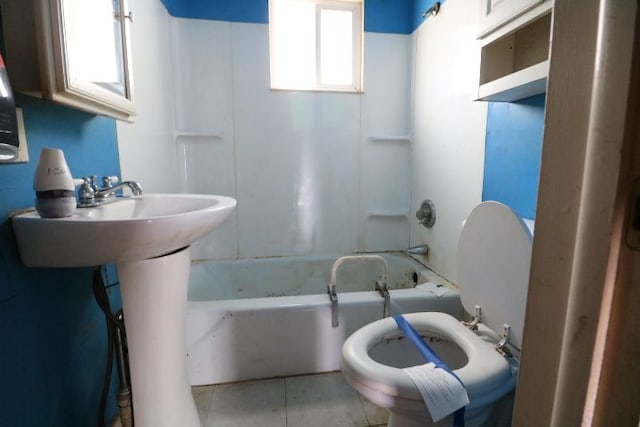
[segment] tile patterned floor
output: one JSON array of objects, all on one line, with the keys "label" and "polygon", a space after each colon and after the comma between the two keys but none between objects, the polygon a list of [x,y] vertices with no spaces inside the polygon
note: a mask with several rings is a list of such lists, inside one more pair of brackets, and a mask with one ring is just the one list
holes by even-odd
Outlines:
[{"label": "tile patterned floor", "polygon": [[340,372],[331,373],[252,381],[222,385],[193,387],[192,389],[203,427],[386,427],[389,413],[364,399],[344,381]]}]

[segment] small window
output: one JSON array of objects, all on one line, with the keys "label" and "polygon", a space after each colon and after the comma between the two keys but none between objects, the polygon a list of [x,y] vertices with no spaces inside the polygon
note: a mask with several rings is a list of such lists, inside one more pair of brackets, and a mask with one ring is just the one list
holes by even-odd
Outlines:
[{"label": "small window", "polygon": [[362,18],[362,0],[269,0],[271,80],[272,89],[301,90],[342,91],[361,92],[363,23]]}]

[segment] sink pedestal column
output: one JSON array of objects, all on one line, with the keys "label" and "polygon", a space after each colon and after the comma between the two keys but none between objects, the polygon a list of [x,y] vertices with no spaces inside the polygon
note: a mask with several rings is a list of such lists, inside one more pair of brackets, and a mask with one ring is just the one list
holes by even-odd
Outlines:
[{"label": "sink pedestal column", "polygon": [[141,261],[117,263],[127,335],[134,410],[134,420],[137,427],[190,427],[201,426],[187,377],[185,329],[185,314],[187,302],[187,290],[190,267],[190,251],[188,247],[165,256]]}]

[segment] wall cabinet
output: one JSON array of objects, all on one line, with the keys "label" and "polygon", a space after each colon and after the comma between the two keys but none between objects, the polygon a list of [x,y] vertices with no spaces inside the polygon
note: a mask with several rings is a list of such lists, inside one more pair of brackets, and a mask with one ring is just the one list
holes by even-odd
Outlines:
[{"label": "wall cabinet", "polygon": [[[510,16],[500,18],[507,24],[497,27],[492,27],[491,33],[481,38],[481,63],[478,99],[492,101],[513,101],[546,92],[546,81],[549,67],[548,63],[553,1],[539,1],[503,0],[501,4],[513,3],[520,5],[516,17]],[[495,1],[480,0],[480,9],[485,8],[487,3],[499,3]],[[525,12],[520,12],[524,6]],[[484,33],[481,27],[480,35]]]},{"label": "wall cabinet", "polygon": [[7,69],[14,90],[46,99],[89,112],[129,121],[135,113],[129,34],[132,17],[125,0],[0,0],[3,23]]},{"label": "wall cabinet", "polygon": [[545,0],[478,0],[479,5],[478,28],[478,37],[483,37],[496,29],[521,15]]}]

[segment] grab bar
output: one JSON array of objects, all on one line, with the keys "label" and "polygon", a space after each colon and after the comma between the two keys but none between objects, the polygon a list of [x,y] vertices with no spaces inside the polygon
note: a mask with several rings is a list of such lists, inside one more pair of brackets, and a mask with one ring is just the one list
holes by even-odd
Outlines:
[{"label": "grab bar", "polygon": [[336,286],[329,283],[328,288],[328,293],[331,304],[332,326],[334,328],[339,326],[338,321],[338,299],[336,290]]},{"label": "grab bar", "polygon": [[[389,267],[384,257],[377,255],[352,255],[339,258],[333,263],[331,274],[331,280],[328,286],[328,294],[331,302],[332,320],[332,327],[339,327],[338,315],[337,279],[336,281],[338,267],[339,268],[343,263],[350,262],[359,262],[368,261],[379,262],[383,264],[383,274],[380,282],[384,285],[383,287],[386,291],[386,284],[388,280],[388,275]],[[388,313],[388,297],[385,297],[385,304],[384,313]],[[376,289],[378,289],[378,285],[376,282]],[[382,291],[379,291],[383,297]]]},{"label": "grab bar", "polygon": [[387,288],[387,283],[378,279],[376,282],[375,289],[384,299],[383,314],[383,318],[390,317],[390,294]]},{"label": "grab bar", "polygon": [[388,274],[389,268],[385,258],[379,255],[351,255],[349,256],[344,256],[340,258],[335,261],[332,267],[331,278],[331,284],[335,289],[336,283],[336,274],[339,266],[346,262],[370,261],[379,262],[383,264],[384,269],[382,279],[386,283],[388,280]]}]

